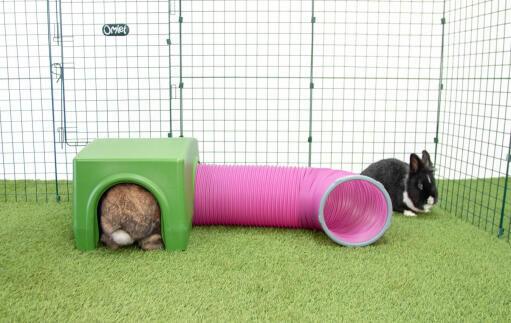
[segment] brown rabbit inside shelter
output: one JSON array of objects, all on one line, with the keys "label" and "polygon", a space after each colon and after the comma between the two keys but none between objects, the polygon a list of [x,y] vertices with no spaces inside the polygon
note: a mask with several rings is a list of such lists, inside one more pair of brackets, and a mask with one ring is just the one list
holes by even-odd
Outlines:
[{"label": "brown rabbit inside shelter", "polygon": [[104,243],[109,249],[117,249],[120,247],[130,245],[137,242],[140,247],[145,250],[151,250],[164,247],[161,235],[161,217],[160,208],[156,199],[151,193],[140,185],[129,183],[120,183],[107,190],[100,201],[98,212],[101,234],[100,241]]}]

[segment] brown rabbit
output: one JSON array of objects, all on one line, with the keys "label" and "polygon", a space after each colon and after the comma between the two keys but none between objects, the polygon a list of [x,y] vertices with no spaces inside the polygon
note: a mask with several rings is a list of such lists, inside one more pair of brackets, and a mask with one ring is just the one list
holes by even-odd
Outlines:
[{"label": "brown rabbit", "polygon": [[99,220],[102,231],[100,240],[110,249],[116,249],[122,246],[130,245],[137,241],[141,249],[148,250],[156,249],[164,247],[161,235],[161,218],[160,209],[157,201],[153,195],[144,188],[136,184],[126,183],[121,183],[110,188],[103,196],[100,202],[99,213]]}]

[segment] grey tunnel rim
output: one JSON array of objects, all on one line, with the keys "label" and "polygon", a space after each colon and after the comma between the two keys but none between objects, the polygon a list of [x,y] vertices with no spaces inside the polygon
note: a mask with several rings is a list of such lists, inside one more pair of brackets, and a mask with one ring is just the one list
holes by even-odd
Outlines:
[{"label": "grey tunnel rim", "polygon": [[[350,175],[348,176],[339,178],[332,183],[323,194],[319,207],[318,218],[323,230],[332,240],[338,244],[350,247],[364,246],[372,244],[380,238],[387,231],[391,224],[392,212],[392,203],[389,194],[381,183],[369,177],[362,175]],[[384,225],[380,231],[375,236],[368,240],[356,243],[345,241],[337,237],[327,226],[324,217],[324,207],[330,193],[338,186],[342,184],[354,180],[360,180],[368,182],[376,186],[383,195],[387,204],[387,217]]]}]

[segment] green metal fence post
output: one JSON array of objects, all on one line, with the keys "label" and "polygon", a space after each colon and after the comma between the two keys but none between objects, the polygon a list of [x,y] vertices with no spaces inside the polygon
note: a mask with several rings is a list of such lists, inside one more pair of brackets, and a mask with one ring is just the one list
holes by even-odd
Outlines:
[{"label": "green metal fence post", "polygon": [[498,237],[499,237],[503,236],[504,232],[503,224],[505,213],[505,209],[507,193],[508,184],[509,176],[509,169],[511,158],[511,135],[510,133],[509,147],[507,155],[507,160],[506,173],[504,185],[503,199],[502,200],[501,215],[499,223],[498,233]]},{"label": "green metal fence post", "polygon": [[172,88],[171,57],[171,4],[171,0],[168,0],[168,37],[167,41],[168,51],[168,60],[169,64],[168,68],[169,88],[169,131],[168,136],[169,138],[173,136],[172,131]]},{"label": "green metal fence post", "polygon": [[445,0],[444,0],[443,5],[443,15],[441,19],[442,29],[441,45],[441,49],[439,79],[438,97],[437,110],[437,114],[436,131],[434,141],[435,144],[434,165],[436,165],[439,139],[440,111],[441,107],[442,91],[444,86],[443,83],[443,74],[444,52],[444,44],[445,26],[446,22],[445,15]]},{"label": "green metal fence post", "polygon": [[179,46],[180,68],[180,81],[179,85],[180,93],[180,137],[183,137],[183,90],[182,71],[182,65],[183,67],[182,60],[182,24],[183,20],[182,13],[182,9],[181,0],[179,0]]},{"label": "green metal fence post", "polygon": [[314,64],[313,66],[314,50],[314,25],[316,21],[316,17],[314,15],[314,0],[312,0],[312,4],[311,27],[311,57],[310,76],[310,80],[309,89],[310,93],[309,108],[309,128],[308,145],[309,149],[308,156],[308,167],[311,167],[312,143],[312,122],[313,90],[314,86],[313,79],[313,70]]},{"label": "green metal fence post", "polygon": [[60,201],[60,197],[58,189],[58,174],[57,169],[56,148],[55,125],[55,118],[54,99],[53,72],[52,70],[53,66],[52,60],[51,39],[51,34],[50,11],[50,5],[49,0],[47,0],[47,15],[48,37],[49,60],[50,76],[50,85],[52,108],[53,142],[53,148],[55,176],[56,200],[58,202]]}]

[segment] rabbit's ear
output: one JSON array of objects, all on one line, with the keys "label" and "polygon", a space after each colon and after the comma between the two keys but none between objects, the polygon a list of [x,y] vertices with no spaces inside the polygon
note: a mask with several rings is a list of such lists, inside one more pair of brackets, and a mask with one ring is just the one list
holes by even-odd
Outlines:
[{"label": "rabbit's ear", "polygon": [[422,167],[422,163],[418,156],[414,153],[413,152],[410,156],[410,171],[413,175],[413,173],[417,173]]},{"label": "rabbit's ear", "polygon": [[430,157],[429,153],[425,150],[423,150],[422,153],[422,161],[425,167],[432,169],[433,169],[433,166]]}]

